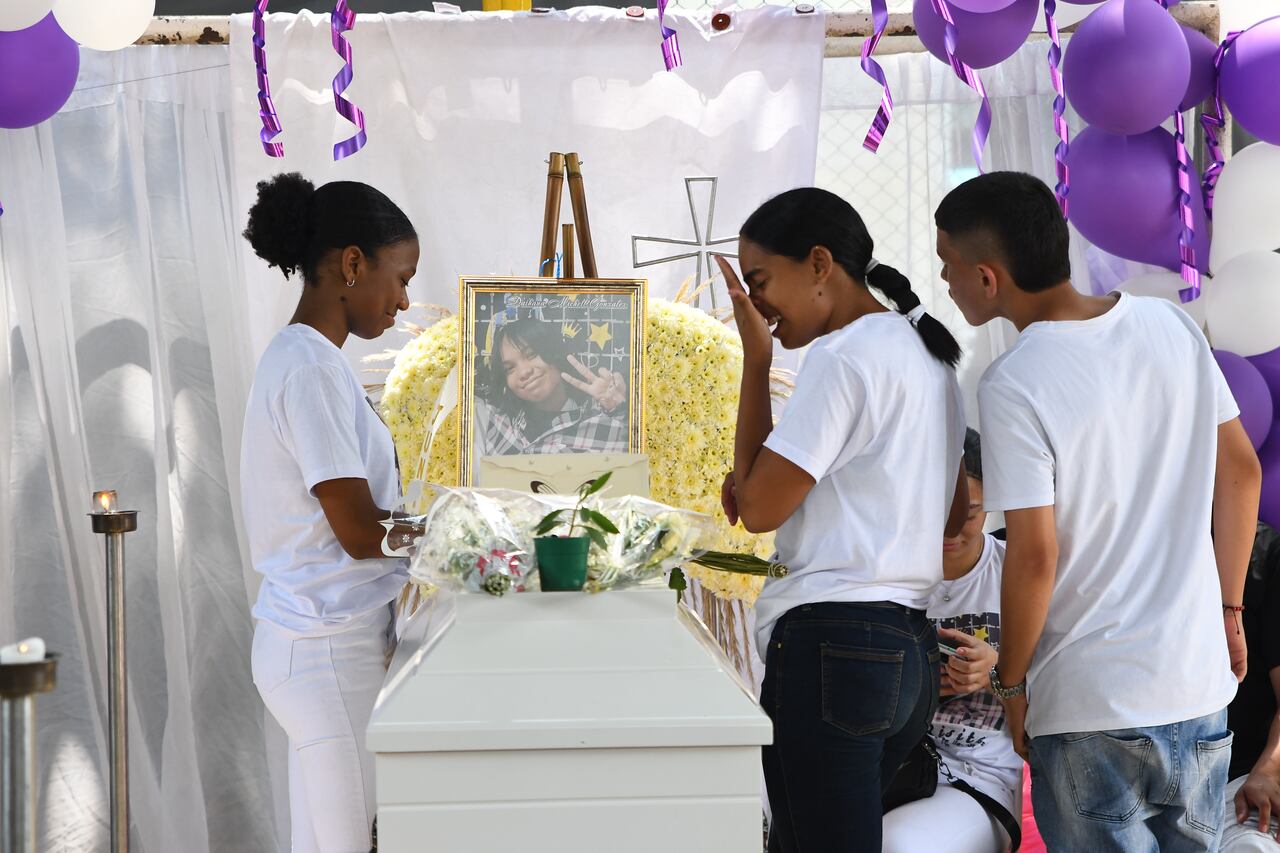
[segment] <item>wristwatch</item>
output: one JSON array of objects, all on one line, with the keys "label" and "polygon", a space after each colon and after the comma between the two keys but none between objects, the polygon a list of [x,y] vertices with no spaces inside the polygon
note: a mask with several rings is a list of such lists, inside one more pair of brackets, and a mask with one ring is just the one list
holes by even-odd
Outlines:
[{"label": "wristwatch", "polygon": [[1025,678],[1019,683],[1010,687],[1005,687],[1000,680],[997,666],[993,666],[990,671],[989,676],[991,689],[1001,700],[1005,700],[1024,695],[1026,691],[1026,682]]}]

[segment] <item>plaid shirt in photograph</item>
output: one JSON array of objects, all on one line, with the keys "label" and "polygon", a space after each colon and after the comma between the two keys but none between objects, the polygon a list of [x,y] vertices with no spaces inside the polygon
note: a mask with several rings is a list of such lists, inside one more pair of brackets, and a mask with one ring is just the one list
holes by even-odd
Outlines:
[{"label": "plaid shirt in photograph", "polygon": [[[595,453],[628,453],[628,433],[626,419],[618,414],[603,412],[593,401],[585,404],[570,397],[545,431],[531,440],[527,435],[528,418],[524,410],[513,416],[481,401],[477,401],[477,426],[481,431],[481,446],[476,457],[524,454]],[[618,412],[624,416],[626,410],[624,405]]]}]

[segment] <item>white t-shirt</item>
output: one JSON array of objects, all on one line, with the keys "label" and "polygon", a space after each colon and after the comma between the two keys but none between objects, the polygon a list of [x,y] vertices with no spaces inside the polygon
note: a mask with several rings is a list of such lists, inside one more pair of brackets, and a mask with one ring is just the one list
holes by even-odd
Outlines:
[{"label": "white t-shirt", "polygon": [[1059,550],[1056,578],[1047,620],[1028,675],[1028,730],[1032,736],[1155,726],[1196,718],[1225,708],[1235,693],[1220,608],[1221,596],[1210,532],[1218,427],[1240,413],[1202,333],[1180,309],[1160,299],[1123,295],[1105,315],[1086,321],[1034,322],[987,371],[979,385],[986,509],[994,512],[1053,505]]},{"label": "white t-shirt", "polygon": [[965,426],[961,396],[954,371],[933,357],[909,322],[896,311],[870,314],[812,343],[782,415],[764,445],[810,474],[817,483],[776,534],[777,559],[790,568],[788,577],[768,580],[756,604],[758,651],[763,659],[775,621],[788,610],[807,603],[833,601],[891,601],[924,610],[931,590],[941,577],[941,543],[959,469]]},{"label": "white t-shirt", "polygon": [[[1016,753],[1006,726],[1003,704],[989,689],[970,694],[943,698],[930,726],[930,732],[950,772],[987,794],[1015,814],[1020,790],[1023,761]],[[959,630],[983,640],[998,651],[1000,644],[1000,610],[1001,578],[1006,544],[987,534],[981,556],[975,566],[962,578],[941,581],[930,596],[927,614],[937,627]],[[946,783],[945,775],[939,770],[940,785]]]},{"label": "white t-shirt", "polygon": [[304,637],[331,634],[392,601],[407,581],[407,560],[400,558],[355,560],[343,550],[312,490],[317,483],[340,478],[367,479],[375,503],[389,509],[400,497],[394,443],[342,352],[318,331],[303,323],[285,327],[274,337],[259,362],[246,412],[241,460],[242,502],[253,567],[265,577],[252,614]]}]

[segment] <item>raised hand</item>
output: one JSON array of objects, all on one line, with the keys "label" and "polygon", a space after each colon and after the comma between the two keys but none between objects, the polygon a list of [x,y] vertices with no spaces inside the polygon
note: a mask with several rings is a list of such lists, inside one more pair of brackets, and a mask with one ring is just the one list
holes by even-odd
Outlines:
[{"label": "raised hand", "polygon": [[768,324],[762,315],[752,302],[749,295],[727,259],[719,255],[714,256],[724,278],[729,295],[732,301],[736,324],[743,343],[745,361],[749,364],[766,366],[772,362],[773,341]]},{"label": "raised hand", "polygon": [[561,374],[564,381],[593,398],[603,411],[611,412],[627,400],[627,386],[625,377],[618,373],[601,368],[594,373],[571,354],[568,359],[571,366],[580,374],[580,378],[567,373]]}]

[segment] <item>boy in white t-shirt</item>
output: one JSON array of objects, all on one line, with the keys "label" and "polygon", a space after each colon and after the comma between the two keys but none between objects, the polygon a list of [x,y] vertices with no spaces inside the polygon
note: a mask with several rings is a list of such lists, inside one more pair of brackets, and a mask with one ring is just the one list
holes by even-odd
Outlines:
[{"label": "boy in white t-shirt", "polygon": [[1239,411],[1202,333],[1184,312],[1166,301],[1116,294],[1096,298],[1076,292],[1070,281],[1067,228],[1051,191],[1033,176],[1007,172],[975,177],[948,194],[936,212],[938,251],[952,296],[971,325],[1006,317],[1020,330],[1019,340],[986,371],[978,392],[985,447],[985,509],[1006,512],[1008,546],[1002,588],[1002,645],[991,688],[1003,698],[1016,747],[1031,763],[1036,821],[1051,849],[1073,851],[1214,850],[1223,825],[1223,797],[1231,745],[1225,711],[1245,670],[1246,646],[1237,618],[1256,519],[1260,481],[1259,463],[1238,419]]}]

